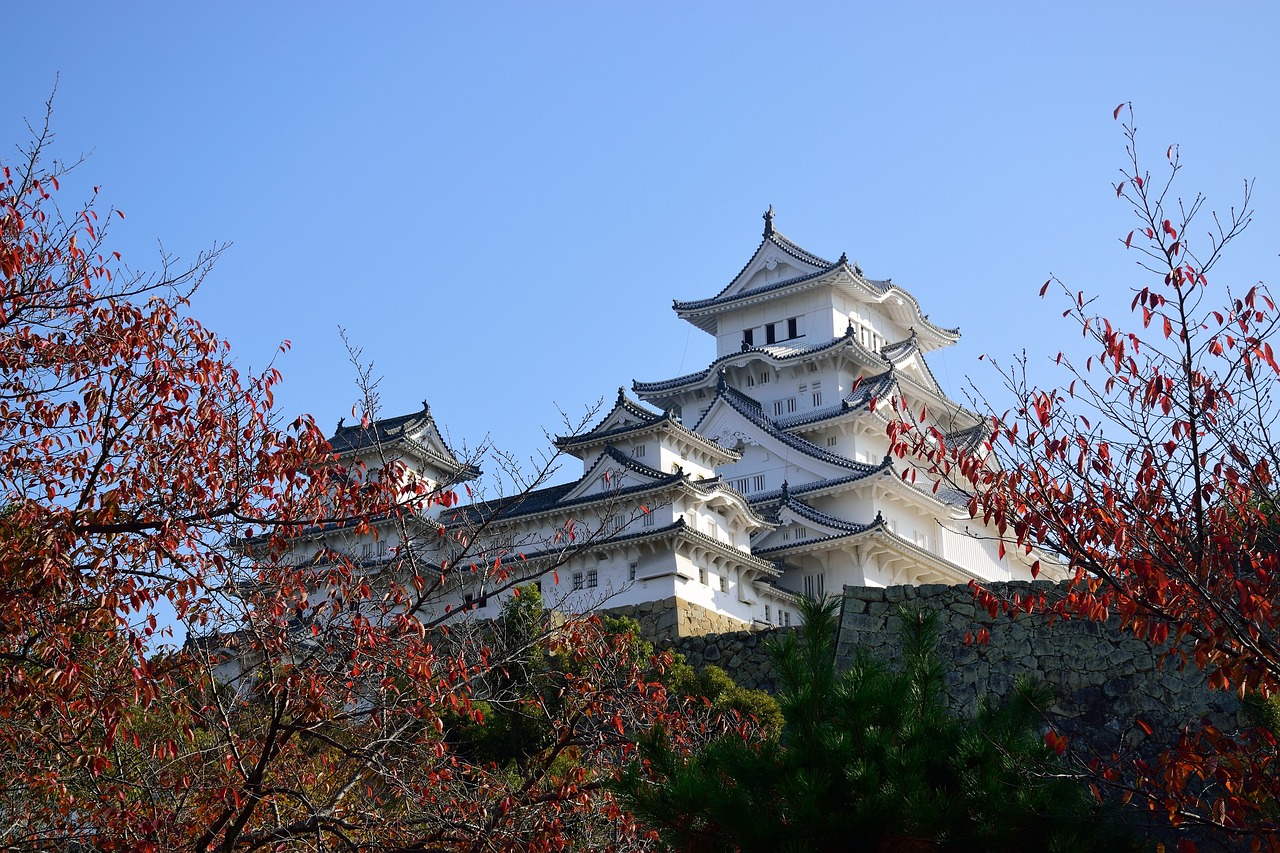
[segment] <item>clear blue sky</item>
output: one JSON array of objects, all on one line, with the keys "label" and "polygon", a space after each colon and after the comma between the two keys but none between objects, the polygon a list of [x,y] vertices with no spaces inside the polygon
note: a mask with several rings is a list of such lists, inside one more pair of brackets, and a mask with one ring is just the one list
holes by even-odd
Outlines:
[{"label": "clear blue sky", "polygon": [[1257,218],[1219,280],[1274,280],[1280,191],[1276,39],[1280,15],[1270,3],[763,4],[759,3],[43,3],[8,4],[1,142],[18,142],[60,74],[55,117],[60,157],[93,151],[64,196],[101,183],[106,200],[128,212],[112,238],[134,267],[153,266],[157,244],[186,257],[221,240],[234,243],[198,296],[192,313],[231,340],[244,366],[261,365],[286,337],[284,408],[312,412],[328,428],[356,398],[338,325],[375,360],[387,415],[413,409],[425,396],[456,445],[486,437],[523,457],[543,447],[542,429],[557,429],[556,403],[572,413],[634,379],[656,380],[702,368],[713,356],[712,338],[675,318],[670,301],[713,295],[737,272],[759,240],[762,210],[774,204],[780,232],[829,259],[845,251],[873,277],[890,277],[914,292],[934,321],[963,331],[962,344],[932,358],[936,375],[959,393],[967,376],[989,386],[979,353],[1055,352],[1070,330],[1036,293],[1049,272],[1120,301],[1139,276],[1116,239],[1133,227],[1110,187],[1123,160],[1123,139],[1111,109],[1131,99],[1152,168],[1175,141],[1188,165],[1182,191],[1204,190],[1219,208],[1237,202],[1242,179],[1257,178]]}]

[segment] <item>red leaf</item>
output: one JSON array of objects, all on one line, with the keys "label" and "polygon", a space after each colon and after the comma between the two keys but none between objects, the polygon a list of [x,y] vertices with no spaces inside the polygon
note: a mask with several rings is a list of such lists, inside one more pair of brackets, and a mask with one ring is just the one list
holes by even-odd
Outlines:
[{"label": "red leaf", "polygon": [[1130,248],[1131,243],[1133,235],[1134,235],[1134,231],[1131,230],[1127,236],[1125,240],[1125,244],[1126,248]]},{"label": "red leaf", "polygon": [[1046,281],[1042,287],[1039,292],[1039,297],[1044,297],[1051,283],[1052,279]]},{"label": "red leaf", "polygon": [[1125,105],[1123,101],[1114,109],[1113,114],[1113,120],[1118,120],[1119,115]]}]

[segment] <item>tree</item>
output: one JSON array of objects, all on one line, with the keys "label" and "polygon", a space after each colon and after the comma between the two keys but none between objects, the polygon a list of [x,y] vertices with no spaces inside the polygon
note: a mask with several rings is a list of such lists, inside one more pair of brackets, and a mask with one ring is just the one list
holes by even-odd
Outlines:
[{"label": "tree", "polygon": [[639,819],[658,827],[670,848],[688,851],[866,850],[1122,850],[1126,842],[1096,812],[1091,794],[1053,765],[1054,752],[1039,731],[1044,691],[1024,681],[1007,705],[983,707],[975,719],[961,719],[947,708],[943,668],[936,654],[936,615],[903,612],[903,672],[893,672],[881,662],[862,656],[847,672],[837,674],[834,663],[837,600],[803,603],[803,636],[788,636],[773,649],[779,675],[784,726],[777,737],[730,733],[689,754],[673,749],[659,736],[651,736],[619,786]]},{"label": "tree", "polygon": [[[919,456],[934,475],[971,489],[970,511],[1068,567],[1073,578],[1062,596],[1025,603],[1064,618],[1117,619],[1121,629],[1146,638],[1162,650],[1165,666],[1198,666],[1214,688],[1272,696],[1280,686],[1280,577],[1275,538],[1276,476],[1280,470],[1275,393],[1279,371],[1271,340],[1277,329],[1276,307],[1265,284],[1225,288],[1209,280],[1227,248],[1251,223],[1249,183],[1240,208],[1209,216],[1207,236],[1199,237],[1205,198],[1177,196],[1174,184],[1182,167],[1177,146],[1169,146],[1162,175],[1152,177],[1140,155],[1131,106],[1120,105],[1128,158],[1114,189],[1137,222],[1120,243],[1137,256],[1144,282],[1133,287],[1130,328],[1094,313],[1094,300],[1050,278],[1040,295],[1057,284],[1069,302],[1064,315],[1083,332],[1090,351],[1082,363],[1060,353],[1054,362],[1065,375],[1062,386],[1042,388],[1030,378],[1026,356],[1003,373],[1014,404],[991,419],[994,437],[976,454],[952,448],[905,416],[890,428],[897,452]],[[1206,724],[1165,736],[1172,749],[1121,774],[1113,763],[1104,778],[1142,793],[1150,806],[1177,823],[1195,820],[1276,845],[1276,739],[1263,728],[1228,734]],[[992,612],[1008,603],[981,592]]]},{"label": "tree", "polygon": [[[549,558],[524,577],[484,540],[485,516],[444,525],[435,512],[456,503],[455,483],[416,480],[395,457],[344,465],[309,416],[283,422],[272,395],[280,375],[273,366],[252,377],[237,370],[226,343],[185,314],[188,298],[216,259],[216,250],[183,269],[165,259],[160,275],[133,276],[106,244],[108,212],[90,203],[71,216],[54,203],[64,168],[42,162],[51,138],[46,118],[19,162],[0,164],[0,627],[0,744],[7,781],[0,789],[0,845],[15,849],[216,850],[371,848],[410,850],[553,849],[578,836],[623,850],[633,839],[602,783],[611,762],[631,748],[632,734],[676,710],[658,679],[667,658],[638,656],[635,644],[590,620],[543,626],[505,647],[467,613],[436,606],[477,563],[501,593],[559,565]],[[549,657],[559,660],[556,704],[543,707],[542,739],[513,766],[454,751],[463,731],[508,696],[504,682],[514,665]],[[160,650],[154,606],[164,600],[198,636],[181,649]],[[371,565],[350,544],[399,529],[401,547]],[[330,540],[311,560],[295,560],[296,544],[321,530]],[[558,549],[566,560],[601,535],[585,526]]]}]

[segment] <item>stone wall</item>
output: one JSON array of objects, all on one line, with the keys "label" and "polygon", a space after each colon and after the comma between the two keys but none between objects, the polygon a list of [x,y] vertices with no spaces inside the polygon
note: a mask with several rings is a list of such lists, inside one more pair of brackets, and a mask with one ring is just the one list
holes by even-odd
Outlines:
[{"label": "stone wall", "polygon": [[690,664],[699,669],[708,665],[714,665],[724,669],[736,683],[743,687],[774,692],[776,687],[774,666],[766,645],[771,639],[797,630],[793,627],[758,631],[736,631],[710,634],[703,636],[683,637],[658,643],[659,647],[671,649],[684,655]]},{"label": "stone wall", "polygon": [[[1056,701],[1049,711],[1058,730],[1087,744],[1092,752],[1109,752],[1121,747],[1137,747],[1145,737],[1133,721],[1140,716],[1167,736],[1186,722],[1206,717],[1225,729],[1234,726],[1239,702],[1233,694],[1208,690],[1203,675],[1192,667],[1180,671],[1173,661],[1158,667],[1156,650],[1144,641],[1119,631],[1117,625],[1075,620],[1050,623],[1041,614],[991,617],[976,606],[971,590],[964,586],[925,585],[879,589],[846,587],[836,653],[838,666],[847,667],[860,651],[893,663],[899,659],[900,607],[921,607],[941,614],[941,651],[949,666],[948,687],[954,706],[972,714],[980,697],[1001,698],[1008,696],[1017,678],[1025,676],[1044,681],[1053,689]],[[988,585],[993,592],[1006,596],[1056,592],[1053,583],[1013,583]],[[966,644],[966,633],[976,634],[984,627],[990,632],[990,642]]]},{"label": "stone wall", "polygon": [[740,620],[719,614],[697,605],[682,601],[673,596],[663,600],[610,608],[602,611],[613,616],[622,616],[634,619],[639,622],[646,637],[655,640],[669,640],[738,631],[748,632],[750,626]]},{"label": "stone wall", "polygon": [[[1145,642],[1120,632],[1115,626],[1081,621],[1060,621],[1050,626],[1040,615],[999,616],[994,619],[976,607],[971,590],[964,586],[925,585],[876,588],[847,587],[843,602],[836,656],[839,667],[847,667],[860,652],[896,665],[900,660],[900,607],[921,607],[941,613],[940,651],[948,667],[947,683],[954,708],[972,714],[980,698],[999,700],[1009,695],[1017,678],[1025,676],[1044,681],[1052,688],[1056,699],[1049,712],[1056,728],[1096,753],[1108,753],[1122,747],[1153,749],[1134,720],[1140,716],[1167,737],[1185,723],[1205,717],[1224,729],[1234,727],[1239,703],[1233,694],[1207,690],[1203,676],[1192,667],[1180,671],[1172,661],[1158,668],[1156,651]],[[766,631],[732,630],[693,635],[649,634],[662,646],[683,653],[694,666],[719,665],[741,686],[774,691],[774,669],[766,648],[769,639],[793,630],[779,628]],[[1008,595],[1054,590],[1053,584],[1008,583],[989,586],[995,592]],[[675,613],[645,613],[652,624],[685,625]],[[966,633],[976,634],[984,627],[990,632],[990,642],[966,644]]]}]

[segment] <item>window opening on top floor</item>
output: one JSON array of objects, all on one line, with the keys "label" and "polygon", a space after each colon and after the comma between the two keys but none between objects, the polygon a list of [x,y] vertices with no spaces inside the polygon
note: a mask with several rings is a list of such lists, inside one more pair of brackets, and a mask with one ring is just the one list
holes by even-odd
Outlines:
[{"label": "window opening on top floor", "polygon": [[745,329],[743,332],[742,339],[744,344],[749,347],[754,345],[754,329]]},{"label": "window opening on top floor", "polygon": [[768,344],[772,344],[776,343],[776,324],[772,323],[765,325],[766,343]]},{"label": "window opening on top floor", "polygon": [[595,569],[586,570],[585,584],[587,588],[596,588],[598,585],[598,571]]},{"label": "window opening on top floor", "polygon": [[645,445],[636,445],[632,447],[632,452],[631,454],[633,458],[644,458],[645,454]]},{"label": "window opening on top floor", "polygon": [[747,387],[753,387],[755,384],[755,380],[752,374],[748,373],[746,376],[746,383],[745,383]]},{"label": "window opening on top floor", "polygon": [[628,568],[628,580],[635,582],[638,568],[638,562],[630,562]]},{"label": "window opening on top floor", "polygon": [[642,514],[642,527],[653,527],[655,523],[654,520],[654,515],[652,511]]},{"label": "window opening on top floor", "polygon": [[759,374],[759,378],[760,384],[766,384],[770,382],[770,372],[764,371]]},{"label": "window opening on top floor", "polygon": [[807,371],[810,373],[817,373],[819,369],[817,362],[809,362],[807,366]]},{"label": "window opening on top floor", "polygon": [[837,444],[837,436],[829,436],[826,441],[827,447],[835,447]]},{"label": "window opening on top floor", "polygon": [[719,588],[722,593],[728,593],[728,579],[727,574],[722,573],[719,577]]},{"label": "window opening on top floor", "polygon": [[788,338],[791,339],[798,337],[798,318],[793,317],[786,320],[787,324]]}]

